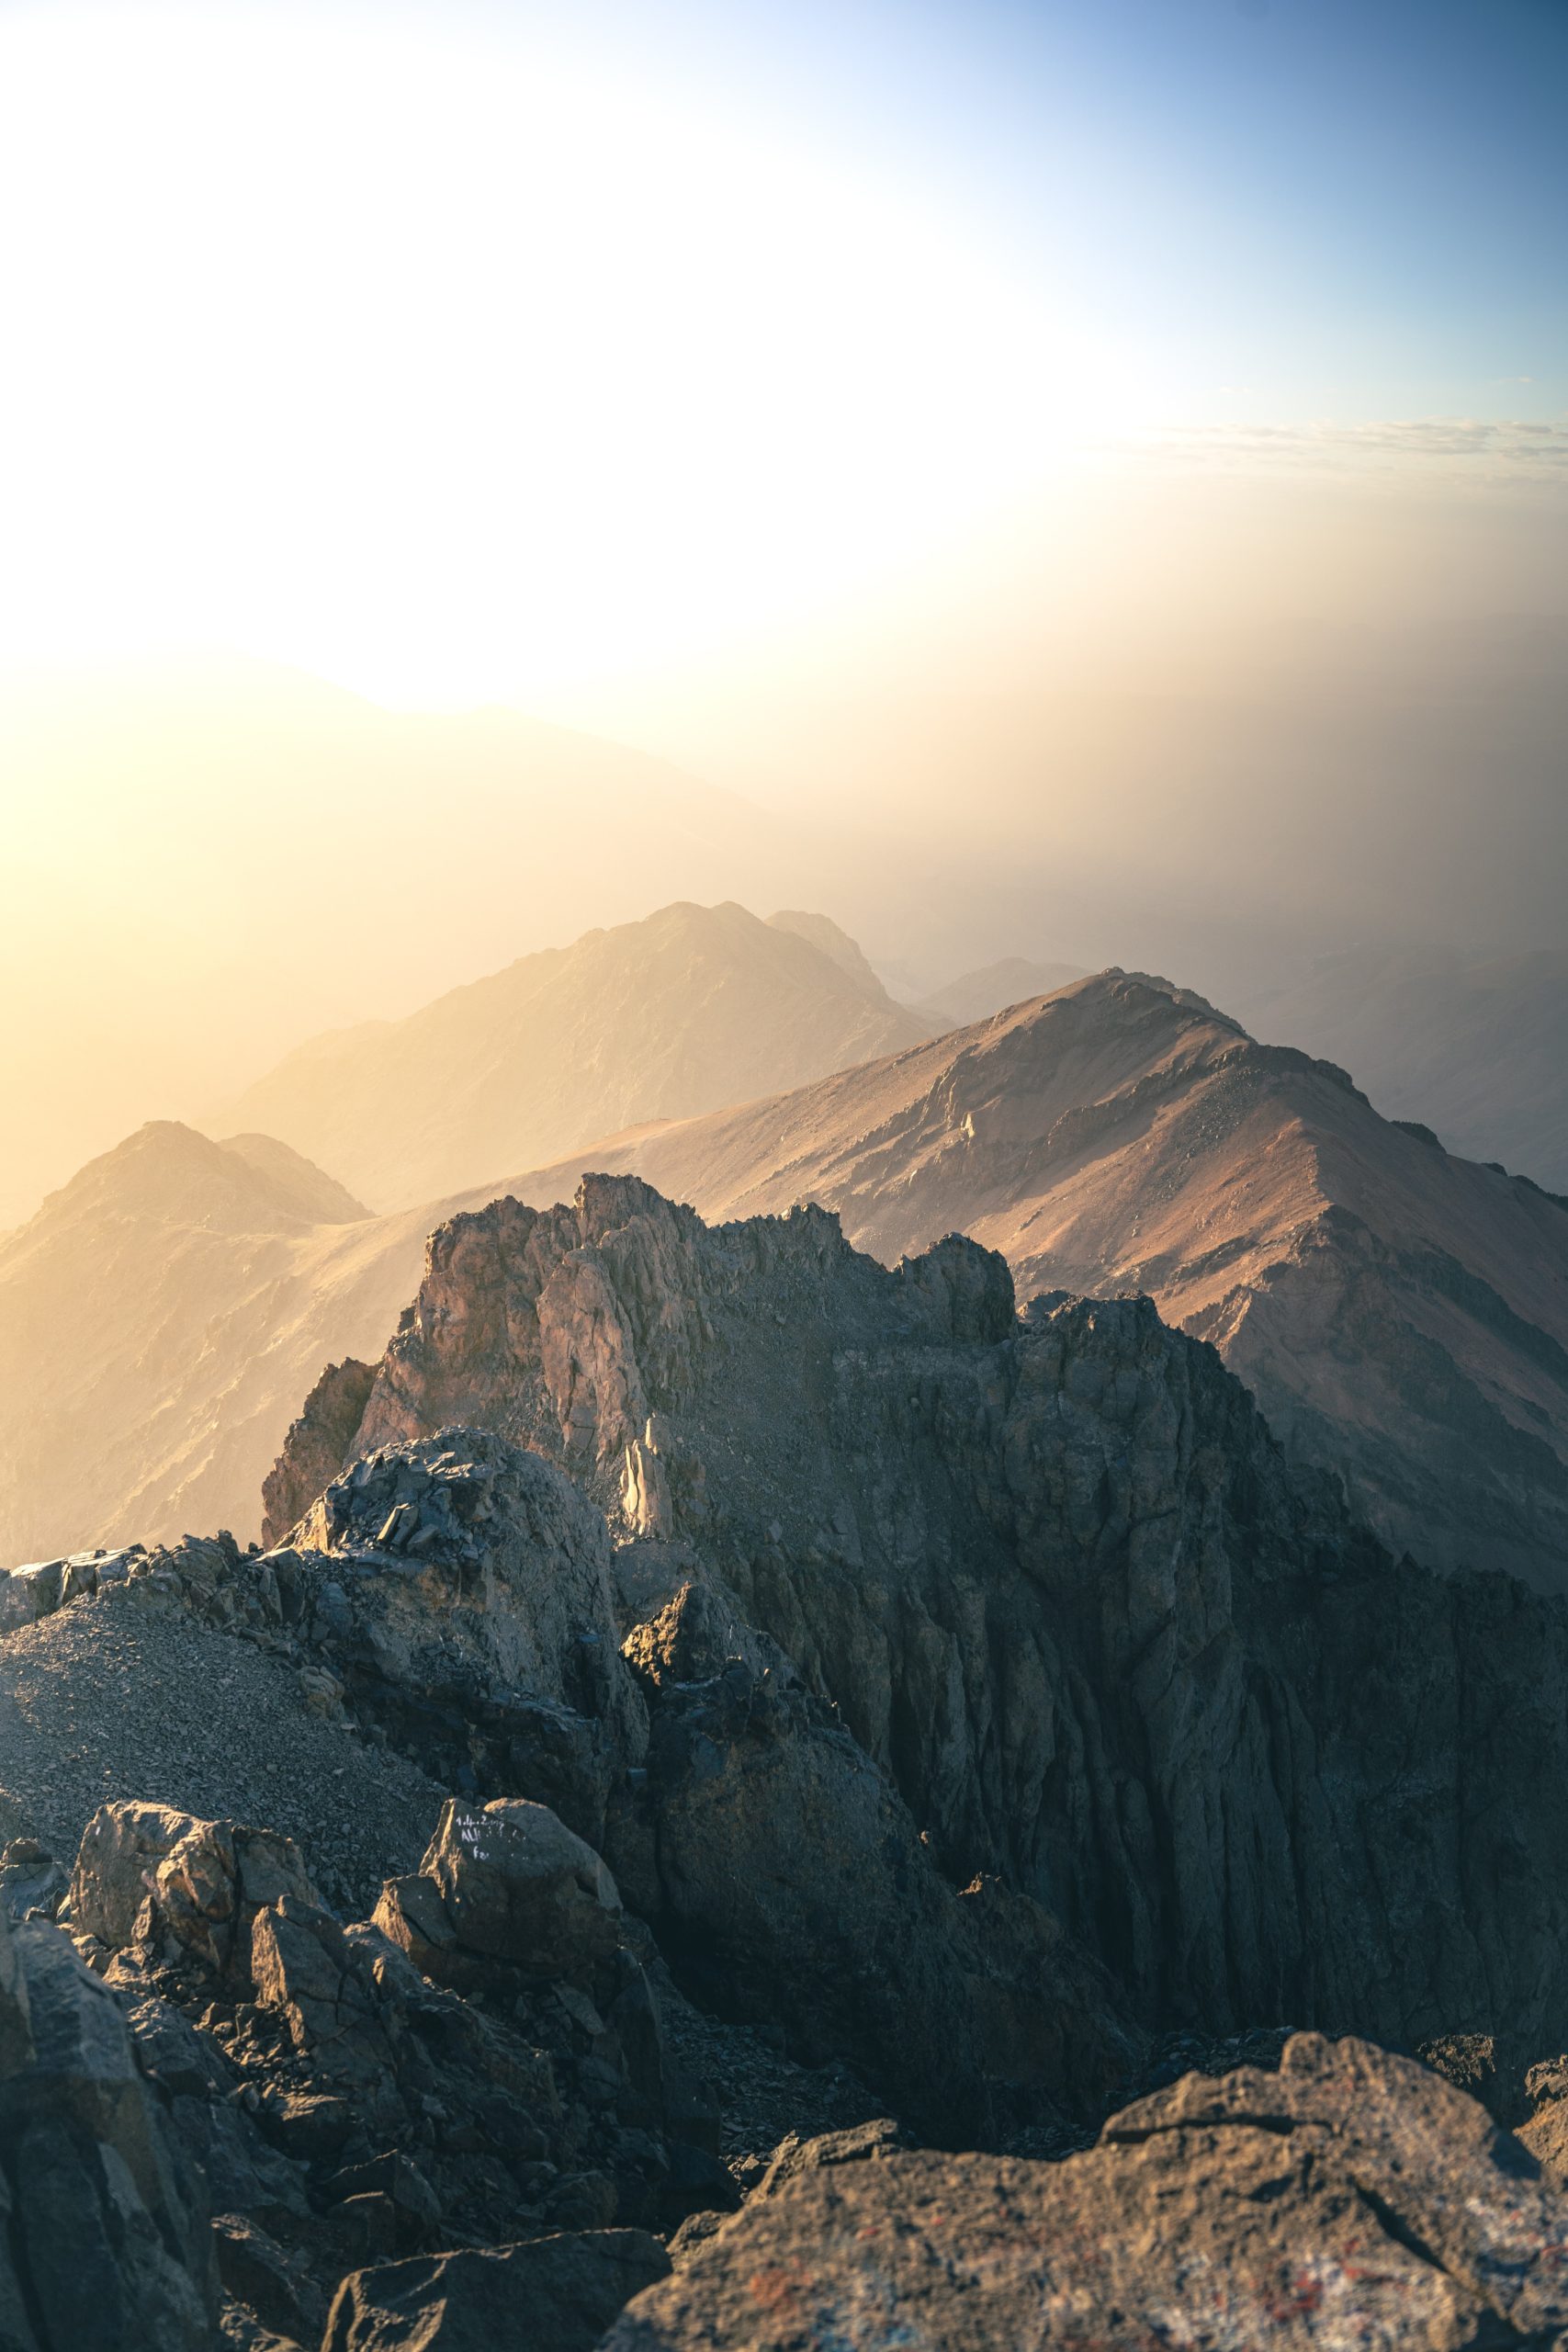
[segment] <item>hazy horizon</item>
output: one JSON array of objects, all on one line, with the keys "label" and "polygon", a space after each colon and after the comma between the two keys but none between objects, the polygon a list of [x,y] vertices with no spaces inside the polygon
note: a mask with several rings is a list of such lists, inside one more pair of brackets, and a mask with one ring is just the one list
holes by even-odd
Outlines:
[{"label": "hazy horizon", "polygon": [[26,231],[0,246],[17,364],[0,385],[0,763],[11,890],[0,968],[17,1013],[2,1049],[11,1131],[0,1225],[144,1115],[199,1115],[320,1029],[394,1016],[530,952],[683,898],[818,908],[919,988],[1003,956],[1156,968],[1246,1014],[1325,956],[1356,950],[1477,960],[1556,951],[1568,881],[1568,305],[1560,299],[1568,203],[1550,151],[1568,17],[1534,4],[1111,0],[1107,7],[658,5],[393,6],[24,5],[0,8],[0,203]]}]

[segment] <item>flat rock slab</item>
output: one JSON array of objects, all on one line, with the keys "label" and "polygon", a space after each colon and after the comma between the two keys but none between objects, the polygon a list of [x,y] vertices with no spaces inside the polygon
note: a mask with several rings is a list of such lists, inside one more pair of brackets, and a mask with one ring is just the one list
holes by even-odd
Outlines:
[{"label": "flat rock slab", "polygon": [[997,2346],[1185,2346],[1196,2352],[1251,2352],[1259,2346],[1447,2347],[1561,2344],[1568,2331],[1568,2199],[1474,2103],[1417,2065],[1359,2043],[1301,2035],[1289,2043],[1279,2076],[1245,2069],[1218,2082],[1194,2076],[1114,2119],[1096,2148],[1055,2165],[868,2146],[864,2159],[808,2167],[695,2246],[677,2274],[638,2298],[605,2337],[605,2352],[997,2352]]},{"label": "flat rock slab", "polygon": [[637,2229],[560,2233],[522,2244],[387,2264],[353,2274],[343,2281],[333,2304],[321,2352],[589,2352],[629,2299],[669,2272],[669,2260],[660,2241]]}]

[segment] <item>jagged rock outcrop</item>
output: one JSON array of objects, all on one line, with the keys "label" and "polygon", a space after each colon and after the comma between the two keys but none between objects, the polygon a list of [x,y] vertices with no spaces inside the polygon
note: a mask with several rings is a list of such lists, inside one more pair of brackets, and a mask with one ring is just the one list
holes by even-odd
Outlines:
[{"label": "jagged rock outcrop", "polygon": [[673,2276],[633,2302],[605,2339],[605,2352],[758,2352],[811,2342],[919,2343],[939,2352],[994,2344],[1301,2346],[1538,2345],[1558,2341],[1568,2322],[1568,2199],[1472,2100],[1414,2064],[1358,2042],[1302,2035],[1289,2043],[1278,2074],[1235,2071],[1217,2082],[1194,2075],[1112,2118],[1093,2150],[1052,2165],[901,2150],[874,2136],[791,2171],[691,2249]]},{"label": "jagged rock outcrop", "polygon": [[1107,970],[909,1051],[779,1096],[604,1143],[513,1180],[519,1196],[540,1204],[570,1196],[584,1169],[632,1171],[716,1222],[815,1201],[840,1214],[851,1239],[889,1263],[957,1228],[1007,1255],[1022,1297],[1057,1286],[1097,1297],[1151,1295],[1167,1321],[1213,1341],[1254,1393],[1287,1453],[1347,1481],[1355,1508],[1390,1544],[1438,1568],[1486,1567],[1520,1575],[1547,1590],[1568,1591],[1568,1213],[1535,1184],[1449,1153],[1381,1115],[1342,1067],[1259,1039],[1191,991],[1145,974]]},{"label": "jagged rock outcrop", "polygon": [[952,1882],[991,1871],[1043,1908],[1128,1987],[1145,2017],[1233,2026],[1291,2018],[1411,2044],[1438,2031],[1510,2031],[1539,2051],[1568,2041],[1568,1904],[1562,1866],[1568,1846],[1568,1616],[1502,1577],[1435,1577],[1389,1557],[1327,1487],[1288,1467],[1248,1397],[1210,1349],[1166,1329],[1147,1302],[1043,1299],[1018,1324],[1004,1263],[957,1239],[891,1272],[853,1251],[821,1211],[710,1230],[634,1179],[589,1180],[575,1207],[536,1213],[508,1200],[434,1236],[426,1282],[379,1369],[355,1448],[413,1440],[458,1413],[553,1453],[627,1532],[627,1459],[652,1427],[669,1504],[660,1539],[684,1544],[887,1772]]},{"label": "jagged rock outcrop", "polygon": [[[947,1881],[886,1773],[716,1585],[692,1580],[619,1643],[605,1523],[558,1468],[492,1436],[453,1428],[363,1457],[314,1503],[287,1549],[241,1566],[258,1584],[272,1577],[297,1596],[298,1623],[358,1714],[464,1785],[547,1803],[448,1814],[419,1875],[389,1886],[377,1919],[428,1975],[463,1985],[470,1978],[475,1905],[494,1910],[493,1939],[522,1951],[521,1906],[549,1921],[575,1884],[592,1891],[598,1849],[681,1973],[725,2014],[784,2028],[807,2064],[848,2057],[900,2106],[945,2136],[997,2129],[1014,2108],[1061,2098],[1091,2110],[1136,2064],[1137,2042],[1111,1984],[1035,1903],[980,1878],[962,1897]],[[585,1893],[577,1909],[586,1935],[611,1914]],[[451,1915],[468,1905],[467,1937]]]},{"label": "jagged rock outcrop", "polygon": [[[484,1812],[452,1806],[418,1874],[389,1883],[376,1920],[344,1923],[321,1902],[288,1840],[232,1824],[194,1821],[153,1805],[108,1805],[88,1827],[73,1875],[66,1917],[98,1977],[88,1974],[58,1928],[20,1930],[51,1937],[164,2101],[174,2142],[208,2180],[220,2222],[217,2256],[226,2288],[265,2326],[314,2342],[338,2281],[364,2262],[626,2222],[669,2229],[693,2206],[734,2201],[714,2151],[715,2117],[665,2048],[648,1930],[625,1914],[603,1864],[541,1806],[502,1804]],[[656,2271],[628,2269],[619,2301]]]},{"label": "jagged rock outcrop", "polygon": [[262,1543],[268,1547],[280,1542],[342,1467],[362,1419],[374,1379],[374,1367],[352,1357],[325,1367],[289,1430],[282,1457],[264,1483]]},{"label": "jagged rock outcrop", "polygon": [[123,2352],[128,2345],[155,2344],[170,2352],[210,2352],[219,2292],[202,2179],[183,2158],[137,2063],[130,2036],[114,1999],[82,1963],[66,1935],[44,1921],[11,1928],[0,1910],[0,2340],[9,2352]]},{"label": "jagged rock outcrop", "polygon": [[[687,1587],[651,1626],[637,1630],[626,1645],[652,1690],[646,1777],[613,1848],[630,1898],[647,1914],[681,1980],[719,2012],[781,2023],[807,2064],[847,2054],[925,2132],[949,2144],[990,2136],[1058,2101],[1090,2113],[1137,2067],[1141,2052],[1114,1988],[1035,1903],[980,1876],[959,1894],[941,1871],[889,1780],[766,1639],[742,1629],[702,1587]],[[742,1654],[721,1654],[730,1626]]]}]

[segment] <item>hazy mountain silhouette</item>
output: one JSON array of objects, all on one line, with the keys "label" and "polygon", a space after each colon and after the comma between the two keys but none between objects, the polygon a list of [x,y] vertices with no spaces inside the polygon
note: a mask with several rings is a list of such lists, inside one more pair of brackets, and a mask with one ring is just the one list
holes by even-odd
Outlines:
[{"label": "hazy mountain silhouette", "polygon": [[276,1394],[284,1383],[311,1378],[338,1330],[379,1346],[394,1314],[397,1287],[418,1264],[424,1219],[415,1218],[403,1261],[380,1283],[391,1238],[338,1184],[272,1138],[248,1136],[221,1146],[175,1123],[154,1122],[83,1169],[23,1227],[0,1240],[0,1555],[7,1561],[141,1526],[162,1534],[232,1520],[251,1532],[243,1509],[255,1463],[272,1442]]},{"label": "hazy mountain silhouette", "polygon": [[824,918],[788,914],[768,924],[732,902],[710,909],[679,902],[639,922],[589,933],[570,947],[525,956],[492,977],[451,992],[401,1023],[370,1024],[312,1040],[239,1098],[222,1123],[266,1129],[344,1175],[383,1210],[479,1183],[491,1174],[547,1158],[595,1134],[708,1110],[782,1090],[921,1041],[934,1023],[892,1001],[852,944]]},{"label": "hazy mountain silhouette", "polygon": [[1010,956],[959,976],[934,989],[924,991],[919,1007],[954,1026],[966,1024],[1037,996],[1051,993],[1087,975],[1083,967],[1072,963],[1039,961],[1021,956]]},{"label": "hazy mountain silhouette", "polygon": [[1430,1125],[1451,1149],[1477,1159],[1499,1160],[1554,1190],[1568,1192],[1568,950],[1480,958],[1453,951],[1371,948],[1324,958],[1309,973],[1291,983],[1258,990],[1243,1000],[1250,1024],[1262,1035],[1325,1055],[1351,1067],[1381,1111]]}]

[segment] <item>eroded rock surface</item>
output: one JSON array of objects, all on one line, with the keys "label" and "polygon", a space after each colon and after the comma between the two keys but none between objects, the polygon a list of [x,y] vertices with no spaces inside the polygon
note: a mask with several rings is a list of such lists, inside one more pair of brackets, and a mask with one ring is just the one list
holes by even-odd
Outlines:
[{"label": "eroded rock surface", "polygon": [[1278,2074],[1232,2073],[1217,2082],[1195,2075],[1111,2120],[1095,2148],[1053,2165],[897,2149],[877,2134],[795,2165],[770,2193],[693,2245],[672,2278],[638,2297],[606,2337],[606,2352],[756,2352],[804,2343],[919,2343],[937,2352],[1012,2344],[1138,2346],[1158,2344],[1416,2346],[1554,2343],[1568,2322],[1568,2200],[1471,2099],[1413,2063],[1359,2043],[1303,2035],[1289,2043]]},{"label": "eroded rock surface", "polygon": [[457,1415],[548,1452],[600,1501],[622,1533],[693,1555],[700,1582],[778,1648],[893,1784],[950,1882],[987,1871],[1039,1905],[1125,1985],[1147,2018],[1230,2031],[1265,2019],[1306,2020],[1411,2045],[1436,2033],[1512,2031],[1536,2051],[1568,2040],[1568,1611],[1498,1576],[1437,1579],[1389,1556],[1322,1481],[1291,1470],[1243,1389],[1209,1348],[1168,1330],[1146,1302],[1041,1299],[1018,1321],[1003,1261],[956,1238],[891,1272],[847,1247],[834,1219],[815,1209],[713,1230],[634,1179],[589,1178],[574,1207],[538,1212],[504,1200],[435,1234],[422,1293],[380,1365],[355,1447],[418,1442]]},{"label": "eroded rock surface", "polygon": [[218,2278],[208,2222],[206,2181],[185,2158],[136,2060],[132,2038],[115,1999],[83,1964],[66,1935],[44,1920],[12,1928],[0,1910],[0,2217],[7,2225],[0,2241],[0,2340],[9,2352],[120,2352],[130,2345],[155,2344],[170,2352],[205,2352],[212,2343],[218,2307]]}]

